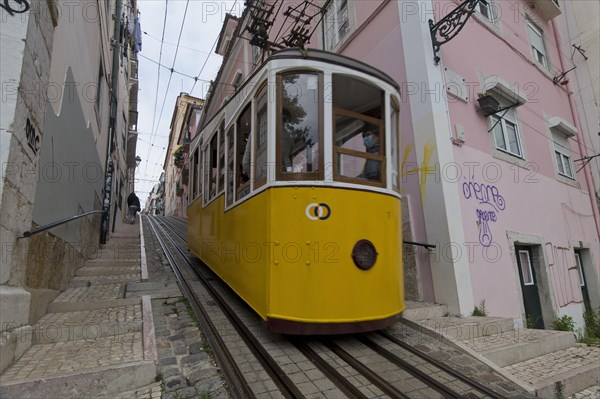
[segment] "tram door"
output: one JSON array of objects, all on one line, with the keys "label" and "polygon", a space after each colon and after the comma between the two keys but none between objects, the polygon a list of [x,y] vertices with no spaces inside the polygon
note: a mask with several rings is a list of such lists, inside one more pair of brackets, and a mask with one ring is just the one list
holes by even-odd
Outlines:
[{"label": "tram door", "polygon": [[527,319],[527,327],[529,328],[544,329],[544,325],[543,320],[540,299],[538,289],[538,283],[532,261],[532,257],[531,248],[516,246],[517,264],[518,266],[524,305]]},{"label": "tram door", "polygon": [[575,255],[576,263],[579,274],[580,285],[583,299],[586,311],[591,311],[591,306],[589,294],[582,262],[580,251],[575,250]]}]

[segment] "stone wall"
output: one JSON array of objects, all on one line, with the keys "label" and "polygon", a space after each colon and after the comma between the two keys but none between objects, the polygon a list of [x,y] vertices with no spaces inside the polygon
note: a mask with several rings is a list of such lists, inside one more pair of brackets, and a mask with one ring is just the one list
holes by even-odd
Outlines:
[{"label": "stone wall", "polygon": [[[422,301],[421,286],[421,282],[419,276],[417,262],[417,251],[415,246],[407,244],[403,244],[403,261],[404,283],[404,289],[405,299],[411,301]],[[408,201],[407,197],[403,197],[402,204],[402,232],[404,241],[413,241],[410,213]]]}]

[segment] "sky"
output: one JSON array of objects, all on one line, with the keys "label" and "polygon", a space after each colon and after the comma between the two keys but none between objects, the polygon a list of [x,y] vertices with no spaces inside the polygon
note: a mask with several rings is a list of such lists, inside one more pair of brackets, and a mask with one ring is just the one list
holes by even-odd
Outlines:
[{"label": "sky", "polygon": [[[139,0],[138,5],[142,35],[142,51],[138,53],[139,76],[137,154],[142,160],[136,171],[135,190],[142,203],[143,207],[153,186],[157,183],[163,168],[170,131],[169,127],[177,96],[182,92],[201,98],[205,98],[209,81],[216,78],[223,57],[214,53],[214,47],[226,13],[230,12],[239,17],[244,7],[244,0],[209,1],[205,0]],[[198,81],[194,86],[194,77],[198,76]],[[159,67],[158,60],[164,67]]]}]

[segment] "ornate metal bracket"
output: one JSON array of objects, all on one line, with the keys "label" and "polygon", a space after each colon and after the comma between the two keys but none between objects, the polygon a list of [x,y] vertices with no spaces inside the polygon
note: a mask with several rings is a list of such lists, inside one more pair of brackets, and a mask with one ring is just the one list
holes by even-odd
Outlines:
[{"label": "ornate metal bracket", "polygon": [[[437,65],[441,59],[438,54],[440,50],[440,46],[452,40],[463,28],[470,17],[475,12],[475,8],[481,0],[466,0],[455,9],[435,24],[430,18],[429,23],[433,47],[435,64]],[[438,35],[440,38],[438,41]]]}]

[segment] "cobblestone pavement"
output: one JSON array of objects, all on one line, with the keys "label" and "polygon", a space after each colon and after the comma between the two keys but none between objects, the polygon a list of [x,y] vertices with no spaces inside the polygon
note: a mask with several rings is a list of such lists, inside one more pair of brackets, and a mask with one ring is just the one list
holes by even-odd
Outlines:
[{"label": "cobblestone pavement", "polygon": [[563,351],[550,353],[515,365],[504,368],[514,375],[518,376],[524,381],[532,385],[536,385],[536,383],[545,379],[553,375],[564,373],[585,365],[597,364],[600,358],[600,348],[579,344]]},{"label": "cobblestone pavement", "polygon": [[600,386],[596,385],[585,390],[572,395],[571,399],[596,399],[600,398]]},{"label": "cobblestone pavement", "polygon": [[[112,397],[116,399],[184,399],[189,398],[224,399],[229,397],[222,378],[212,356],[211,348],[205,340],[192,312],[184,298],[180,295],[173,297],[154,299],[152,305],[159,365],[155,383],[135,391],[124,392]],[[161,248],[148,223],[144,221],[144,236],[149,282],[174,283],[176,278]]]}]

